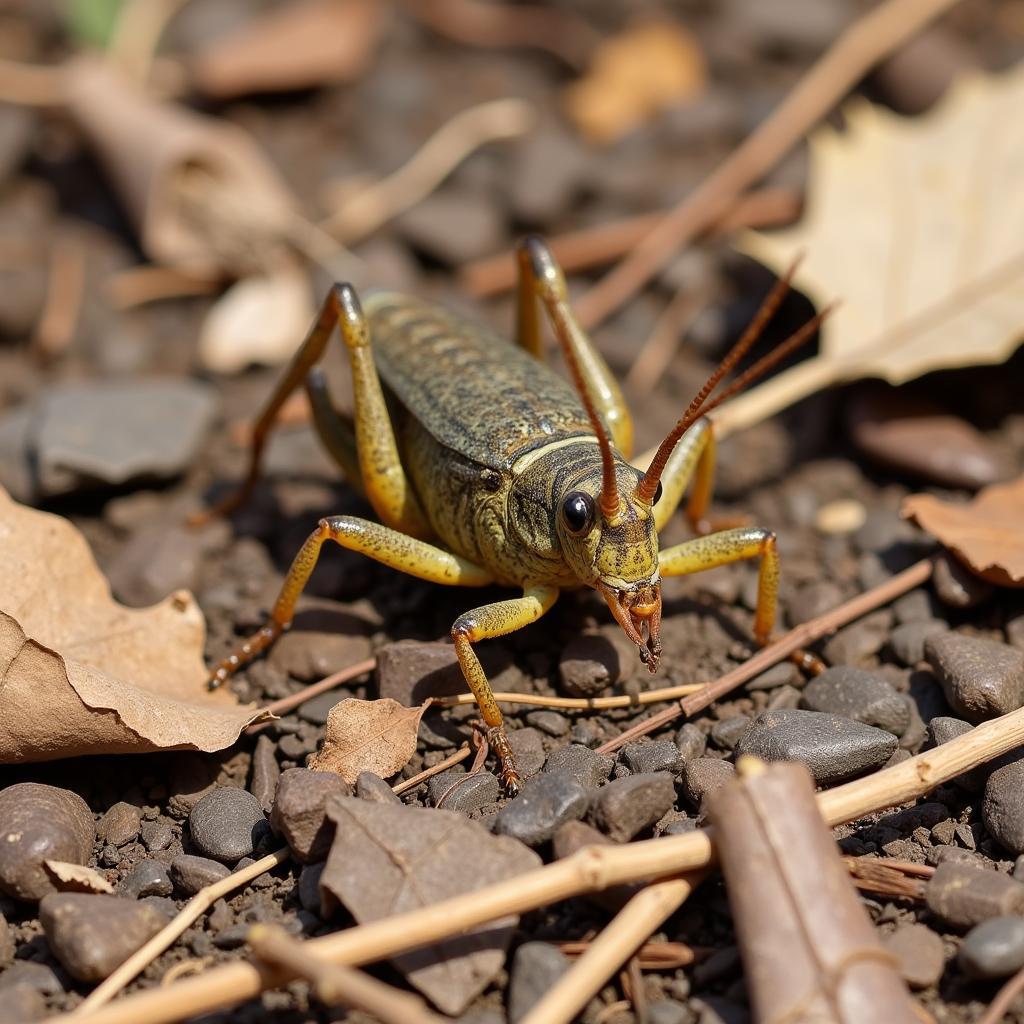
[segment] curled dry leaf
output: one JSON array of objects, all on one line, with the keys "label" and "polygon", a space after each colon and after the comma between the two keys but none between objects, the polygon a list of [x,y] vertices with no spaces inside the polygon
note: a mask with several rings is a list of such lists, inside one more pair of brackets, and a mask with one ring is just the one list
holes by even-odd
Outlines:
[{"label": "curled dry leaf", "polygon": [[295,260],[287,260],[268,276],[255,276],[239,280],[216,302],[205,318],[200,331],[199,356],[204,368],[219,373],[238,373],[251,364],[278,365],[292,357],[314,317],[313,297],[308,276]]},{"label": "curled dry leaf", "polygon": [[810,139],[811,167],[804,219],[794,228],[768,234],[747,234],[740,248],[780,273],[802,252],[806,254],[793,283],[819,304],[841,300],[821,329],[821,355],[798,365],[717,410],[714,417],[723,433],[749,426],[827,385],[864,377],[879,377],[898,385],[932,370],[1004,361],[1024,338],[1024,191],[1020,187],[1020,167],[1024,157],[1024,64],[1002,75],[977,75],[961,80],[930,114],[906,119],[860,99],[845,108],[846,132],[822,127]]},{"label": "curled dry leaf", "polygon": [[929,494],[912,495],[903,500],[900,513],[932,534],[976,574],[997,585],[1024,588],[1024,476],[1012,482],[992,485],[979,492],[971,502],[958,505],[942,501]]},{"label": "curled dry leaf", "polygon": [[368,701],[350,698],[337,703],[329,713],[323,747],[309,763],[310,768],[317,771],[335,772],[350,783],[354,783],[361,771],[370,771],[383,778],[389,778],[406,765],[415,751],[420,720],[431,702],[410,709],[389,698]]},{"label": "curled dry leaf", "polygon": [[191,68],[193,82],[205,94],[222,99],[253,92],[299,89],[358,79],[373,58],[390,9],[378,0],[305,0],[279,7],[253,19],[238,31],[209,43],[196,55]]},{"label": "curled dry leaf", "polygon": [[96,870],[87,866],[47,859],[43,863],[46,871],[58,891],[65,892],[104,893],[111,894],[115,891],[113,885]]},{"label": "curled dry leaf", "polygon": [[4,581],[0,613],[0,763],[38,761],[96,753],[140,752],[161,749],[221,750],[234,742],[242,729],[261,713],[237,705],[229,691],[207,691],[203,656],[205,620],[190,592],[180,591],[148,609],[126,608],[115,602],[84,538],[68,520],[16,504],[0,487],[0,576]]},{"label": "curled dry leaf", "polygon": [[584,137],[593,142],[605,144],[614,142],[661,110],[693,98],[703,90],[707,79],[706,61],[697,42],[689,32],[673,22],[658,20],[635,25],[600,44],[594,52],[590,72],[566,89],[564,100],[568,114]]},{"label": "curled dry leaf", "polygon": [[[492,835],[487,829],[458,812],[369,802],[358,798],[334,796],[327,803],[327,816],[336,824],[335,838],[321,878],[321,888],[338,898],[360,925],[416,909],[511,878],[540,866],[540,858],[516,839]],[[457,1017],[501,969],[517,917],[511,915],[477,930],[394,957],[393,965],[443,1012]]]}]

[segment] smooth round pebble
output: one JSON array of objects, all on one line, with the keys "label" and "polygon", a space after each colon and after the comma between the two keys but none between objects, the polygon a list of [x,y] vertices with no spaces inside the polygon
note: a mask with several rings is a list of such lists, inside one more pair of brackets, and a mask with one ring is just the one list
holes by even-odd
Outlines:
[{"label": "smooth round pebble", "polygon": [[225,863],[231,864],[253,853],[255,844],[259,837],[257,826],[266,821],[263,809],[257,797],[245,790],[228,787],[214,790],[199,800],[189,815],[189,830],[193,843],[201,854]]},{"label": "smooth round pebble", "polygon": [[959,966],[971,977],[980,980],[993,980],[1002,978],[1014,973],[1024,966],[1024,918],[1017,916],[1003,916],[993,918],[978,925],[969,932],[962,942],[958,957]]},{"label": "smooth round pebble", "polygon": [[945,952],[941,937],[922,924],[912,923],[898,928],[883,941],[886,951],[897,957],[901,973],[912,989],[924,989],[936,984],[943,972],[945,965]]}]

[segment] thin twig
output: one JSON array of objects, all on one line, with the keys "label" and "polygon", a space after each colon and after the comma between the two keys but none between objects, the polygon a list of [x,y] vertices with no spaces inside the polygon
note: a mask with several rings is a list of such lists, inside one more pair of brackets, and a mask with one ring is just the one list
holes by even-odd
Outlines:
[{"label": "thin twig", "polygon": [[212,294],[222,286],[223,282],[213,278],[204,278],[187,274],[178,269],[157,265],[140,265],[113,273],[106,281],[106,288],[112,305],[120,311],[155,301]]},{"label": "thin twig", "polygon": [[[617,695],[604,697],[582,698],[553,697],[512,692],[499,692],[492,695],[500,703],[517,704],[573,710],[599,710],[640,706],[699,693],[711,684],[705,683],[694,683],[661,688],[632,695]],[[434,699],[437,705],[443,707],[459,706],[476,703],[476,698],[470,693]]]},{"label": "thin twig", "polygon": [[585,327],[592,328],[602,322],[641,288],[677,252],[723,214],[738,195],[769,171],[871,68],[958,1],[954,0],[886,0],[853,23],[807,72],[777,109],[654,229],[615,269],[598,282],[577,305],[577,315]]},{"label": "thin twig", "polygon": [[[619,846],[591,846],[567,858],[485,888],[422,908],[310,941],[317,954],[341,964],[358,965],[384,959],[464,932],[491,921],[620,884],[673,877],[711,865],[715,857],[713,830],[703,829]],[[1024,743],[1024,709],[976,726],[971,732],[870,776],[816,795],[822,816],[831,827],[914,800],[955,777],[995,759]],[[293,977],[285,970],[258,969],[250,963],[234,962],[164,990],[143,991],[76,1020],[76,1024],[170,1024],[256,997],[262,990],[284,984]]]},{"label": "thin twig", "polygon": [[[706,955],[706,950],[700,950],[685,943],[673,941],[650,941],[643,944],[636,952],[635,957],[641,969],[655,971],[672,970],[690,965],[700,957]],[[556,944],[562,953],[569,957],[577,957],[588,951],[595,940],[587,941],[564,941]]]},{"label": "thin twig", "polygon": [[540,1000],[522,1020],[522,1024],[569,1024],[621,965],[625,964],[649,937],[688,897],[702,877],[703,872],[685,877],[663,881],[646,887],[634,896],[591,944],[589,948]]},{"label": "thin twig", "polygon": [[932,559],[924,559],[879,585],[806,623],[797,626],[783,637],[764,648],[744,663],[694,694],[640,722],[598,748],[598,752],[609,753],[639,737],[661,728],[682,715],[693,715],[799,649],[804,648],[848,623],[887,603],[927,581],[931,576],[933,565]]},{"label": "thin twig", "polygon": [[48,362],[64,352],[72,342],[81,310],[85,287],[86,263],[84,247],[77,239],[57,238],[52,246],[46,300],[31,343],[32,352],[43,362]]},{"label": "thin twig", "polygon": [[412,777],[392,787],[392,790],[397,796],[417,786],[428,779],[467,759],[473,751],[468,745],[461,748],[453,754],[432,767],[423,771]]},{"label": "thin twig", "polygon": [[108,1002],[172,944],[217,900],[289,859],[290,851],[285,847],[199,890],[169,923],[123,963],[83,1000],[70,1016],[77,1016],[95,1010]]},{"label": "thin twig", "polygon": [[[566,273],[588,269],[606,264],[622,257],[632,249],[658,225],[671,211],[661,211],[608,222],[547,238],[550,249]],[[799,213],[801,202],[799,195],[790,188],[771,187],[750,192],[738,198],[727,213],[708,227],[707,233],[714,236],[730,234],[742,228],[766,228],[790,223]],[[514,252],[505,252],[468,263],[460,271],[461,286],[479,299],[513,289],[517,279],[517,260]]]},{"label": "thin twig", "polygon": [[983,1017],[979,1019],[978,1024],[1002,1024],[1012,1005],[1017,998],[1024,990],[1024,968],[1022,968],[1003,985],[989,1006]]},{"label": "thin twig", "polygon": [[407,163],[391,174],[345,199],[331,215],[319,225],[320,229],[348,244],[358,241],[430,194],[468,156],[487,143],[518,137],[530,129],[536,120],[534,107],[522,99],[508,98],[479,104],[457,114],[434,133]]}]

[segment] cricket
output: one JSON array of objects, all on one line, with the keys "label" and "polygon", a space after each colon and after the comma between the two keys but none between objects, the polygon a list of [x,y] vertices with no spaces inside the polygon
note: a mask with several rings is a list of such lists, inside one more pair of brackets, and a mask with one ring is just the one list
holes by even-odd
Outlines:
[{"label": "cricket", "polygon": [[[473,645],[521,629],[549,612],[563,589],[595,588],[651,673],[661,659],[661,581],[746,559],[760,559],[753,637],[760,646],[769,643],[776,615],[779,563],[774,532],[752,525],[718,524],[708,520],[715,465],[715,438],[708,412],[769,370],[813,334],[825,313],[820,313],[712,398],[712,393],[753,345],[785,296],[792,270],[773,287],[752,322],[692,401],[642,470],[632,466],[633,422],[616,380],[571,310],[564,275],[544,241],[528,237],[518,248],[517,320],[514,343],[425,302],[392,292],[371,293],[363,306],[350,285],[336,284],[253,428],[247,476],[239,488],[199,518],[227,514],[244,502],[259,479],[262,454],[280,408],[295,388],[307,388],[316,432],[349,481],[364,494],[380,522],[344,515],[323,517],[295,556],[267,622],[212,670],[211,689],[267,649],[292,622],[296,604],[328,540],[412,576],[439,584],[474,588],[494,584],[518,588],[521,595],[473,608],[456,618],[450,633],[463,675],[480,708],[487,741],[498,758],[501,782],[511,795],[522,785],[499,707]],[[337,327],[353,374],[354,408],[350,416],[333,407],[319,362]],[[690,489],[685,512],[696,536],[660,551],[659,535]],[[541,312],[543,308],[568,368],[572,385],[544,363]],[[805,667],[813,667],[813,656],[800,652]]]}]

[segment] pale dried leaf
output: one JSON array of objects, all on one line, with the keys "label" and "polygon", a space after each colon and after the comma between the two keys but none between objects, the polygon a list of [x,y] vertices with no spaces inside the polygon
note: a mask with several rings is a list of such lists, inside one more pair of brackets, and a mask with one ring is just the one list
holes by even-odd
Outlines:
[{"label": "pale dried leaf", "polygon": [[288,261],[271,275],[245,278],[233,285],[214,305],[205,318],[200,331],[199,356],[204,367],[217,373],[238,373],[253,364],[280,365],[292,356],[300,344],[314,316],[312,292],[308,277],[300,266]]},{"label": "pale dried leaf", "polygon": [[[321,886],[342,902],[360,925],[427,906],[507,879],[540,866],[540,858],[516,839],[496,836],[458,812],[374,803],[350,797],[332,797],[327,805],[327,816],[336,824],[335,838],[321,878]],[[490,982],[502,967],[517,917],[506,917],[478,930],[393,958],[396,968],[444,1013],[457,1016]]]},{"label": "pale dried leaf", "polygon": [[204,47],[192,62],[192,79],[202,92],[217,98],[228,98],[247,93],[299,89],[356,79],[364,72],[375,55],[389,10],[380,0],[305,0],[275,8],[257,17],[235,33],[216,39]]},{"label": "pale dried leaf", "polygon": [[415,751],[420,720],[431,701],[410,709],[389,698],[370,701],[349,698],[338,703],[330,711],[326,725],[324,745],[309,764],[310,769],[337,773],[349,783],[354,783],[361,771],[370,771],[382,778],[388,778],[405,766]]},{"label": "pale dried leaf", "polygon": [[696,39],[683,27],[670,21],[656,20],[635,25],[601,43],[594,52],[590,72],[566,88],[564,99],[567,112],[581,133],[591,141],[604,144],[614,142],[662,110],[693,98],[704,89],[707,79],[706,61]]},{"label": "pale dried leaf", "polygon": [[4,581],[0,613],[0,763],[47,760],[93,753],[139,752],[160,749],[221,750],[234,742],[243,727],[260,715],[255,710],[238,706],[229,691],[207,691],[203,654],[206,624],[192,594],[181,590],[148,609],[127,608],[115,602],[84,538],[68,520],[16,504],[0,487],[0,576]]},{"label": "pale dried leaf", "polygon": [[768,234],[747,233],[739,248],[781,273],[801,252],[805,255],[793,283],[819,305],[840,300],[821,329],[821,353],[726,405],[714,416],[726,432],[748,425],[831,383],[876,376],[898,385],[932,370],[1005,361],[1024,336],[1024,190],[1020,186],[1020,169],[1024,160],[1024,64],[1002,75],[977,75],[961,80],[933,112],[911,120],[859,99],[845,107],[846,131],[823,127],[810,137],[810,175],[804,219],[793,228]]},{"label": "pale dried leaf", "polygon": [[96,870],[87,866],[47,859],[42,864],[59,892],[105,893],[112,895],[115,891],[113,885]]},{"label": "pale dried leaf", "polygon": [[965,504],[951,504],[927,494],[912,495],[903,500],[900,514],[911,519],[934,536],[973,571],[994,584],[1024,588],[1024,476],[1012,482],[992,485],[980,491],[973,500]]}]

